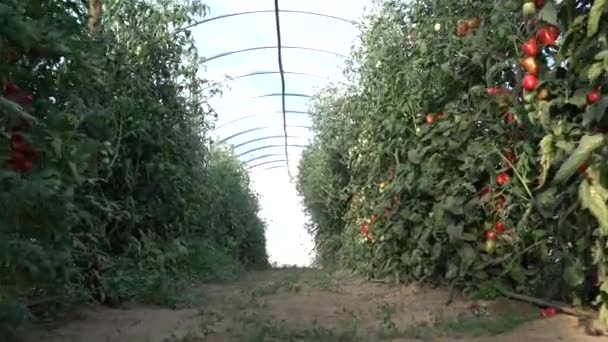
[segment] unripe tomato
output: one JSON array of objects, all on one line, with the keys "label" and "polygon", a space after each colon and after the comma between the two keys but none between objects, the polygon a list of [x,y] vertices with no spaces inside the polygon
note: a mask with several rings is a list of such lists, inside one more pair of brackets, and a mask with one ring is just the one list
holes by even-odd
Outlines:
[{"label": "unripe tomato", "polygon": [[539,90],[537,97],[540,101],[545,100],[549,97],[549,92],[546,88],[542,88],[544,89]]},{"label": "unripe tomato", "polygon": [[485,245],[485,249],[486,253],[490,254],[495,250],[496,246],[496,240],[486,240]]},{"label": "unripe tomato", "polygon": [[530,18],[534,16],[536,12],[536,8],[535,4],[530,2],[527,2],[523,4],[523,8],[522,9],[524,18]]},{"label": "unripe tomato", "polygon": [[523,82],[523,88],[529,91],[533,91],[536,87],[538,85],[538,81],[537,77],[531,74],[528,74],[524,77]]},{"label": "unripe tomato", "polygon": [[477,16],[476,16],[468,19],[467,22],[468,27],[471,29],[479,28],[481,25],[481,18]]}]

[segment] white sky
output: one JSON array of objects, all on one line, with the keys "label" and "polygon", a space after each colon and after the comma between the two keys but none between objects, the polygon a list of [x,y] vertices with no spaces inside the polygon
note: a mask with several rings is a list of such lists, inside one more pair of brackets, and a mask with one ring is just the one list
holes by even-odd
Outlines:
[{"label": "white sky", "polygon": [[[283,264],[308,265],[312,258],[313,243],[304,226],[307,220],[296,191],[295,183],[290,183],[284,161],[258,167],[250,170],[255,189],[261,196],[262,216],[268,222],[267,245],[271,260]],[[269,74],[242,78],[227,82],[223,97],[213,100],[211,104],[219,114],[217,129],[212,135],[219,140],[249,129],[267,127],[237,136],[227,141],[234,145],[258,138],[283,135],[281,104],[281,96],[251,99],[251,97],[281,92],[280,74]],[[277,40],[274,12],[236,16],[217,20],[200,25],[193,31],[200,52],[207,58],[225,52],[260,46],[276,46]],[[317,16],[287,13],[280,14],[282,46],[299,46],[326,50],[347,56],[358,34],[356,27],[346,22]],[[308,73],[320,76],[285,75],[286,92],[312,95],[329,80],[336,81],[342,79],[343,58],[330,54],[303,50],[283,49],[283,63],[285,71]],[[277,49],[267,49],[240,53],[212,60],[204,64],[207,69],[205,77],[218,81],[225,79],[226,75],[234,77],[256,71],[279,71]],[[364,12],[364,6],[371,7],[371,0],[280,0],[279,8],[283,10],[299,10],[333,15],[350,20],[358,20]],[[211,10],[210,17],[239,12],[274,9],[274,0],[208,0],[207,4]],[[266,155],[274,155],[250,161],[250,165],[284,159],[284,146],[263,149],[243,155],[240,159],[245,161]],[[312,133],[306,128],[288,127],[289,144],[307,145]],[[235,149],[238,154],[258,147],[283,144],[285,139],[281,137],[253,142]],[[307,111],[308,98],[286,97],[287,110]],[[300,114],[287,114],[287,124],[295,126],[312,126],[308,116]],[[298,147],[290,147],[289,152],[291,174],[295,177],[302,149]],[[231,121],[251,115],[255,116],[231,123]]]}]

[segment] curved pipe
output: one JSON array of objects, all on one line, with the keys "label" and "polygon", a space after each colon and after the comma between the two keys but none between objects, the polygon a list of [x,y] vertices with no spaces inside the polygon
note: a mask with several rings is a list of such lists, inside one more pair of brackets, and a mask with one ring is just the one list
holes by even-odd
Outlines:
[{"label": "curved pipe", "polygon": [[[213,132],[231,124],[245,119],[258,116],[266,115],[268,114],[253,114],[255,115],[250,115],[243,117],[238,118],[213,129],[212,132]],[[312,115],[312,113],[311,112],[303,111],[295,111],[289,110],[284,113],[289,114],[297,114],[308,115]],[[271,114],[281,114],[284,112],[280,111],[275,111],[270,113]]]},{"label": "curved pipe", "polygon": [[[268,136],[260,138],[253,139],[239,144],[237,145],[233,145],[234,150],[235,149],[249,144],[254,142],[271,139],[284,138],[284,135],[277,135],[273,136]],[[299,138],[301,137],[295,136],[288,136],[288,138]]]},{"label": "curved pipe", "polygon": [[246,161],[245,162],[245,163],[249,163],[253,161],[270,157],[282,156],[285,154],[283,153],[271,153],[273,154],[268,154],[255,157]]},{"label": "curved pipe", "polygon": [[[275,126],[264,126],[262,127],[257,127],[243,131],[234,134],[219,141],[218,143],[224,143],[229,140],[236,137],[241,135],[244,134],[255,131],[268,128],[277,127]],[[297,125],[288,125],[287,127],[297,128],[301,128],[312,129],[312,127],[311,126]]]},{"label": "curved pipe", "polygon": [[[236,101],[238,100],[251,100],[260,98],[271,97],[282,96],[282,93],[273,93],[269,94],[259,95],[258,96],[242,98],[237,100],[228,98],[219,103],[225,102],[229,102],[226,104],[215,106],[216,113],[219,109],[224,108],[231,105],[231,104],[235,104],[240,101]],[[288,97],[297,97],[310,98],[314,97],[312,95],[295,93],[286,93],[285,96]],[[204,103],[205,102],[200,102],[199,105]]]},{"label": "curved pipe", "polygon": [[[228,81],[232,81],[248,77],[263,75],[276,74],[280,74],[280,71],[258,71],[240,75],[234,77],[226,76],[227,78],[221,81],[219,81],[215,84],[210,85],[199,90],[198,92],[214,87],[218,84],[222,84]],[[320,76],[320,75],[306,73],[300,72],[291,72],[285,71],[284,74],[313,77],[323,79],[329,80],[329,77]]]},{"label": "curved pipe", "polygon": [[[276,144],[272,145],[267,145],[248,150],[237,155],[236,156],[237,158],[245,155],[249,153],[254,152],[260,150],[271,148],[280,147],[284,147],[284,144]],[[305,148],[307,147],[306,145],[288,144],[287,147]]]},{"label": "curved pipe", "polygon": [[271,94],[260,95],[252,98],[258,98],[271,97],[282,96],[299,97],[312,98],[313,96],[311,95],[299,93],[284,93],[286,94],[280,93],[269,93]]},{"label": "curved pipe", "polygon": [[[210,18],[197,21],[177,31],[177,32],[184,31],[193,27],[216,20],[228,18],[236,16],[253,14],[266,13],[275,13],[275,10],[255,10],[257,11],[252,11],[232,13]],[[284,13],[292,13],[310,15],[318,16],[326,18],[333,19],[341,21],[354,25],[357,23],[354,21],[339,17],[320,13],[314,12],[303,11],[293,10],[279,10],[279,12]]]},{"label": "curved pipe", "polygon": [[[203,64],[213,60],[235,54],[252,51],[258,50],[273,49],[277,49],[277,46],[262,46],[260,47],[256,47],[237,50],[230,51],[221,53],[207,58],[203,58],[200,64]],[[328,54],[332,54],[346,59],[346,56],[342,54],[321,49],[311,48],[307,47],[293,46],[281,46],[282,49],[294,49],[305,50],[309,51],[320,52]]]},{"label": "curved pipe", "polygon": [[286,162],[286,159],[279,159],[281,160],[277,160],[269,161],[253,165],[248,167],[248,169],[253,169],[257,167],[269,164],[281,162]]},{"label": "curved pipe", "polygon": [[263,170],[269,170],[281,168],[287,168],[287,166],[285,165],[278,165],[280,166],[275,166],[266,168]]}]

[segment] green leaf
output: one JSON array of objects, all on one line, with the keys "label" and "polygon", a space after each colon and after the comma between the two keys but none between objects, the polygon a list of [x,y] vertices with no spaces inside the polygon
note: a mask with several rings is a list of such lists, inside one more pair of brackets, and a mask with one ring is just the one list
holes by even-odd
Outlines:
[{"label": "green leaf", "polygon": [[596,62],[590,66],[587,75],[590,82],[594,82],[601,76],[605,69],[602,62]]},{"label": "green leaf", "polygon": [[463,225],[457,224],[452,224],[447,227],[447,232],[451,242],[458,241],[456,240],[461,240],[463,232]]},{"label": "green leaf", "polygon": [[408,156],[408,161],[409,161],[414,164],[419,164],[421,160],[421,158],[417,150],[411,149],[413,150],[409,150],[407,154]]},{"label": "green leaf", "polygon": [[575,173],[577,168],[586,161],[588,160],[593,151],[602,145],[605,139],[603,135],[597,134],[599,135],[586,135],[582,137],[577,148],[569,158],[565,161],[557,172],[552,181],[552,184],[558,184],[569,178],[569,177]]},{"label": "green leaf", "polygon": [[464,244],[459,248],[458,252],[461,260],[460,267],[460,275],[463,276],[473,263],[475,260],[477,256],[477,254],[473,248],[468,244]]},{"label": "green leaf", "polygon": [[608,9],[608,0],[596,0],[593,5],[589,13],[589,17],[587,31],[587,37],[592,37],[598,32],[600,19],[604,11]]},{"label": "green leaf", "polygon": [[540,146],[540,153],[541,157],[540,164],[541,171],[539,175],[539,184],[538,188],[541,188],[545,183],[547,179],[551,164],[552,157],[553,147],[552,147],[554,139],[553,135],[546,135],[539,144]]},{"label": "green leaf", "polygon": [[577,261],[568,265],[565,269],[563,274],[563,278],[568,285],[572,287],[576,287],[582,284],[585,278],[584,273],[584,268],[578,260]]},{"label": "green leaf", "polygon": [[539,13],[539,18],[543,21],[556,26],[559,25],[557,17],[557,10],[553,1],[547,1]]},{"label": "green leaf", "polygon": [[[582,207],[589,210],[597,220],[604,235],[608,235],[608,208],[606,204],[608,200],[608,190],[605,189],[597,179],[591,183],[589,179],[585,179],[579,186],[579,197]],[[593,169],[589,171],[593,175],[594,173]]]}]

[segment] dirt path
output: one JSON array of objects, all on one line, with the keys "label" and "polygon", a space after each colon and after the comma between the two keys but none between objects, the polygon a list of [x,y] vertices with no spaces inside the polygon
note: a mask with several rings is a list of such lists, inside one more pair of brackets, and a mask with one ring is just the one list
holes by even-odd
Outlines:
[{"label": "dirt path", "polygon": [[540,320],[537,308],[511,301],[472,302],[457,298],[450,306],[443,305],[448,298],[447,291],[439,289],[424,289],[413,285],[396,287],[384,284],[374,284],[355,277],[325,273],[317,270],[284,269],[252,274],[238,283],[223,285],[205,285],[193,292],[189,308],[176,310],[145,307],[131,307],[126,309],[90,308],[79,310],[79,317],[50,331],[31,333],[22,339],[27,342],[75,341],[96,342],[148,341],[152,342],[219,341],[459,341],[520,341],[542,342],[564,341],[573,342],[601,341],[605,339],[587,336],[574,318],[562,315]]}]

